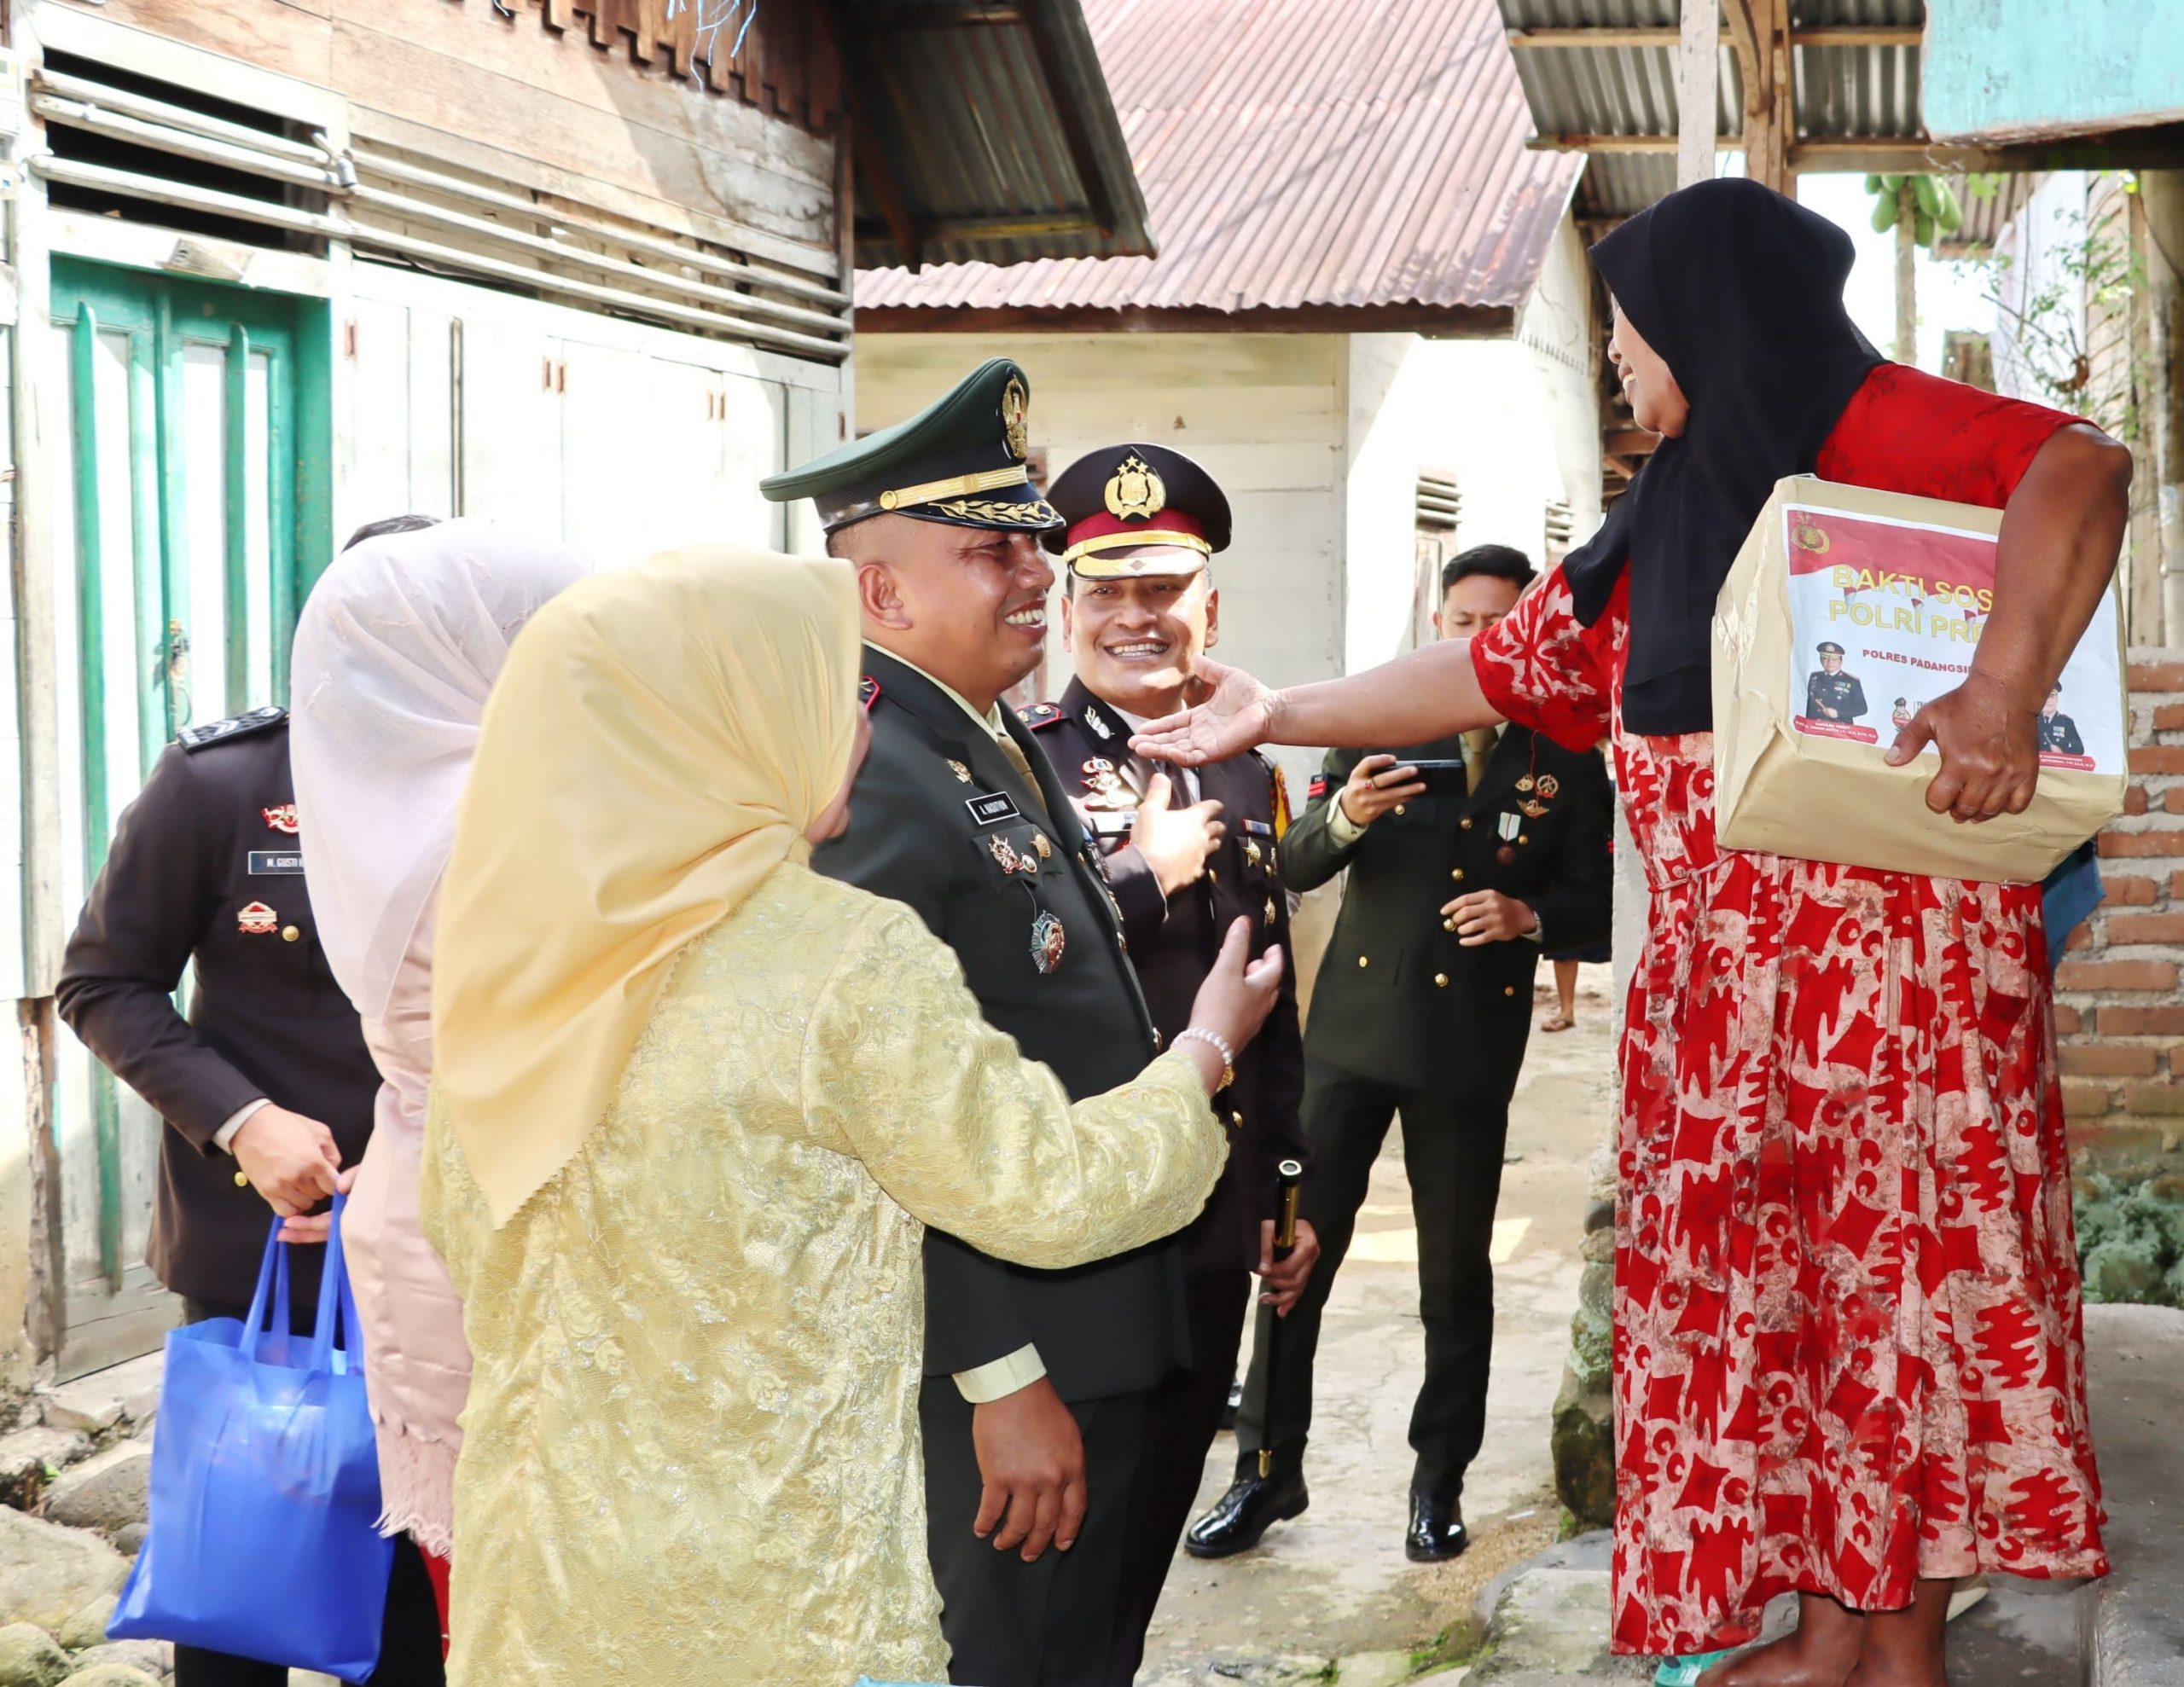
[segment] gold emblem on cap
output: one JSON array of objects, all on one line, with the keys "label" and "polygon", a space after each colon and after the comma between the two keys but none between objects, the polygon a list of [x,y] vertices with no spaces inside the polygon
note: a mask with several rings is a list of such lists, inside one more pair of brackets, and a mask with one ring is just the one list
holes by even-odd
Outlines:
[{"label": "gold emblem on cap", "polygon": [[1124,460],[1105,486],[1105,500],[1107,511],[1118,519],[1149,519],[1166,506],[1165,487],[1158,472],[1134,451]]},{"label": "gold emblem on cap", "polygon": [[1004,388],[1001,401],[1001,417],[1003,424],[1007,445],[1014,457],[1020,461],[1028,458],[1028,394],[1020,380],[1012,376]]}]

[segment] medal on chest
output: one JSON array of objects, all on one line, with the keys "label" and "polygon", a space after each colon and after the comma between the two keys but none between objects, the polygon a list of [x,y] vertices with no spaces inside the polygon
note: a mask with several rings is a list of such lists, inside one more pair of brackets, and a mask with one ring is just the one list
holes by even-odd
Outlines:
[{"label": "medal on chest", "polygon": [[1030,951],[1036,968],[1042,976],[1053,973],[1060,964],[1066,947],[1066,931],[1061,921],[1051,911],[1042,909],[1031,923],[1030,940]]}]

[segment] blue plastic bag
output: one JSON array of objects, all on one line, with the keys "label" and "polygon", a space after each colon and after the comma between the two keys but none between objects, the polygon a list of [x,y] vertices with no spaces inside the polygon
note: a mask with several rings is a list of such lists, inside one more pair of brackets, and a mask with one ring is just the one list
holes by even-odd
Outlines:
[{"label": "blue plastic bag", "polygon": [[[158,1638],[363,1682],[377,1663],[394,1544],[376,1530],[381,1504],[374,1434],[365,1395],[357,1315],[340,1251],[342,1200],[337,1197],[311,1338],[291,1336],[288,1247],[270,1237],[247,1324],[221,1319],[173,1330],[166,1338],[165,1381],[152,1460],[148,1532],[107,1632],[113,1639]],[[337,1307],[347,1347],[334,1346]]]}]

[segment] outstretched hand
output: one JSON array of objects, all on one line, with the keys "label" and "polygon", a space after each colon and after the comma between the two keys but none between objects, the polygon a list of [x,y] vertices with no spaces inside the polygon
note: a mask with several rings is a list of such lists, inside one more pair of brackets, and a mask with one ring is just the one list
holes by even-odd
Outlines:
[{"label": "outstretched hand", "polygon": [[1975,671],[1960,686],[1923,706],[1899,732],[1885,758],[1891,766],[1905,766],[1930,742],[1940,751],[1941,769],[1928,786],[1926,801],[1931,812],[1949,814],[1960,823],[1984,821],[2003,813],[2022,813],[2030,803],[2036,786],[2039,768],[2036,710],[2014,706],[2003,684]]},{"label": "outstretched hand", "polygon": [[1133,751],[1150,757],[1191,767],[1228,759],[1269,739],[1278,704],[1277,693],[1247,673],[1200,656],[1194,662],[1190,690],[1199,699],[1188,710],[1147,723],[1130,740]]}]

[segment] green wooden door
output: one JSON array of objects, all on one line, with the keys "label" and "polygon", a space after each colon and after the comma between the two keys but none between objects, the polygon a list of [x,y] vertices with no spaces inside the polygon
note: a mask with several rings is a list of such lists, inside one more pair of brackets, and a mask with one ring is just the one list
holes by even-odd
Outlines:
[{"label": "green wooden door", "polygon": [[[55,258],[52,311],[68,351],[54,541],[65,907],[78,908],[103,861],[113,824],[177,730],[287,698],[287,653],[302,588],[326,556],[323,512],[323,306],[289,297]],[[70,1376],[149,1348],[172,1319],[171,1304],[144,1268],[161,1122],[62,1030],[51,1110],[59,1168],[58,1218],[65,1301],[60,1371]]]}]

